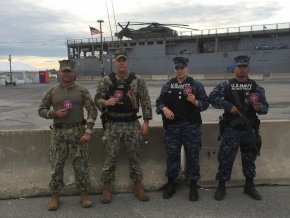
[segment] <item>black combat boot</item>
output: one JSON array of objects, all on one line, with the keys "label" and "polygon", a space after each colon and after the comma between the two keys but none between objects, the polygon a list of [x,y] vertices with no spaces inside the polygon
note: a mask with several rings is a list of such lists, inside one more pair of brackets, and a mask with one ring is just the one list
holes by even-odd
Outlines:
[{"label": "black combat boot", "polygon": [[176,179],[168,177],[168,183],[167,183],[163,193],[163,197],[164,199],[168,199],[172,197],[174,193],[175,194],[176,193],[175,180]]},{"label": "black combat boot", "polygon": [[251,197],[252,198],[256,200],[261,200],[262,198],[258,191],[255,188],[254,181],[253,183],[253,178],[246,178],[246,183],[244,187],[244,193]]},{"label": "black combat boot", "polygon": [[226,193],[225,182],[226,181],[219,181],[219,183],[214,197],[215,199],[215,200],[219,201],[224,199]]},{"label": "black combat boot", "polygon": [[196,180],[192,180],[190,184],[190,190],[189,197],[190,201],[197,201],[199,197],[197,189],[197,182]]}]

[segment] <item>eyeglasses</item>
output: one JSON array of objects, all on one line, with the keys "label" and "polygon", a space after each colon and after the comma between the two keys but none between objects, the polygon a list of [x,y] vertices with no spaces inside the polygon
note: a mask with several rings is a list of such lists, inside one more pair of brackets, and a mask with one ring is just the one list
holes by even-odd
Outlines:
[{"label": "eyeglasses", "polygon": [[182,70],[186,67],[175,67],[175,70],[180,70],[181,69]]}]

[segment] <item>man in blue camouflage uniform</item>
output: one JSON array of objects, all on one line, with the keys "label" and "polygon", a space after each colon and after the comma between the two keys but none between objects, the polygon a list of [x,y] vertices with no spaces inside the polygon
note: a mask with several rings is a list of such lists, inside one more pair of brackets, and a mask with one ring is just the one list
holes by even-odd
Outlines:
[{"label": "man in blue camouflage uniform", "polygon": [[165,137],[164,141],[167,153],[167,170],[166,175],[168,178],[168,182],[163,193],[163,198],[168,199],[176,192],[175,184],[175,180],[178,175],[180,170],[181,152],[181,147],[183,144],[186,157],[186,176],[189,181],[190,179],[190,190],[189,199],[192,201],[198,201],[197,182],[200,178],[199,154],[201,147],[201,126],[202,122],[200,112],[206,110],[209,105],[207,96],[203,86],[201,83],[188,76],[188,59],[183,57],[176,57],[173,59],[174,63],[176,76],[163,85],[160,95],[156,101],[156,113],[162,115],[164,130],[165,128]]},{"label": "man in blue camouflage uniform", "polygon": [[[39,115],[40,116],[46,119],[53,119],[53,125],[50,126],[52,130],[51,137],[50,154],[50,160],[52,168],[52,177],[49,186],[52,193],[52,197],[49,202],[48,207],[49,210],[56,210],[59,206],[59,191],[64,187],[63,172],[68,153],[71,152],[74,171],[77,185],[81,191],[81,205],[86,208],[92,206],[92,202],[88,199],[88,190],[90,186],[88,167],[89,156],[88,151],[88,142],[90,141],[93,128],[97,115],[97,109],[88,90],[75,82],[76,74],[73,70],[75,64],[67,60],[59,61],[60,67],[58,76],[60,84],[52,87],[45,93],[38,111]],[[84,106],[87,111],[87,120],[84,119]]]},{"label": "man in blue camouflage uniform", "polygon": [[209,98],[210,102],[215,108],[224,109],[223,119],[220,121],[221,129],[221,137],[222,139],[220,149],[218,155],[219,166],[216,178],[219,182],[217,190],[215,194],[215,200],[223,200],[226,193],[225,182],[230,180],[233,165],[237,152],[240,146],[242,163],[243,173],[246,178],[246,182],[244,188],[244,193],[256,200],[261,200],[262,198],[256,189],[253,180],[256,175],[255,168],[255,161],[260,150],[261,144],[261,138],[259,134],[259,127],[260,121],[257,115],[266,114],[269,106],[266,99],[264,89],[248,77],[249,69],[249,57],[244,55],[235,57],[234,61],[236,65],[235,70],[235,78],[221,83],[210,93]]},{"label": "man in blue camouflage uniform", "polygon": [[[107,157],[103,167],[102,180],[104,184],[102,189],[101,202],[104,203],[109,203],[112,199],[111,188],[112,182],[115,178],[116,163],[120,148],[120,142],[123,141],[126,147],[129,158],[130,177],[133,182],[133,191],[137,198],[142,201],[148,201],[149,197],[145,191],[141,181],[143,176],[140,164],[140,141],[141,135],[146,135],[149,131],[149,122],[152,118],[152,109],[149,95],[145,80],[131,72],[128,71],[128,54],[126,50],[119,49],[115,51],[115,72],[105,76],[98,84],[95,98],[95,102],[100,111],[102,111],[102,119],[105,130],[104,135],[105,148],[107,152]],[[139,110],[139,104],[141,104],[144,123],[140,126],[137,114]]]}]

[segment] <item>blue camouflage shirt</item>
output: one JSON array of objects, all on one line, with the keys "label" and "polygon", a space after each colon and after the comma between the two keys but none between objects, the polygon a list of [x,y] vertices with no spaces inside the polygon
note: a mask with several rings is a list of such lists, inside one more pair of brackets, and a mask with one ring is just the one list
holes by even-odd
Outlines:
[{"label": "blue camouflage shirt", "polygon": [[[228,81],[224,81],[215,87],[211,93],[209,95],[209,101],[212,106],[218,109],[224,109],[226,113],[227,112],[230,112],[231,107],[232,109],[233,104],[228,101],[225,100],[225,94],[226,90],[230,88],[230,80],[226,80]],[[269,106],[269,105],[266,99],[265,92],[264,88],[260,86],[256,83],[255,92],[257,92],[259,96],[259,101],[261,104],[261,111],[260,111],[256,113],[260,115],[263,114],[267,114]]]}]

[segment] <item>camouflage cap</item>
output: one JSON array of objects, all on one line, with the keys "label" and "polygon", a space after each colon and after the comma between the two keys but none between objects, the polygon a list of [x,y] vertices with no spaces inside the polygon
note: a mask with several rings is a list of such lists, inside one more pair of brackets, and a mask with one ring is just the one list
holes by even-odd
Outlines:
[{"label": "camouflage cap", "polygon": [[249,57],[245,55],[239,55],[241,56],[236,56],[234,59],[235,65],[238,66],[247,66],[249,65],[250,57]]},{"label": "camouflage cap", "polygon": [[174,66],[177,67],[182,67],[182,68],[186,67],[189,61],[189,59],[184,57],[176,57],[172,59],[174,63]]},{"label": "camouflage cap", "polygon": [[66,70],[69,71],[73,71],[74,69],[74,62],[73,62],[69,60],[60,60],[59,63],[60,65],[59,70],[62,71]]},{"label": "camouflage cap", "polygon": [[128,57],[128,52],[124,49],[119,49],[115,51],[114,54],[114,55],[116,59],[117,60],[122,57],[126,59],[127,61]]}]

